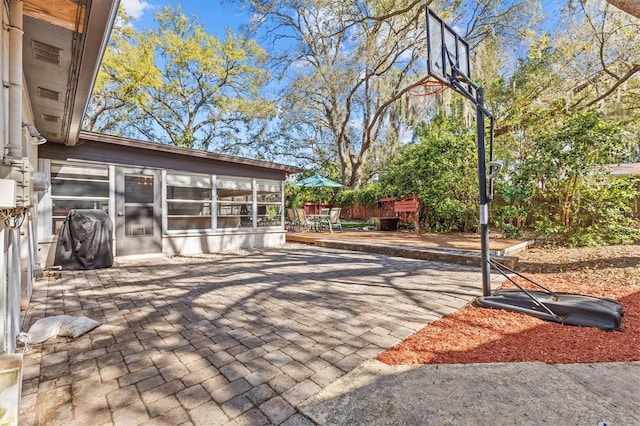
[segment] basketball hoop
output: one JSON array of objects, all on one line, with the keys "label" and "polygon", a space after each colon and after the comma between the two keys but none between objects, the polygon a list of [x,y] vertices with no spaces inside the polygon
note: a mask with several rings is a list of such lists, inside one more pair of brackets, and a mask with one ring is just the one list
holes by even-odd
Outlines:
[{"label": "basketball hoop", "polygon": [[409,87],[407,94],[414,96],[428,96],[438,94],[444,91],[447,87],[444,83],[434,78],[430,78],[424,81],[416,83]]}]

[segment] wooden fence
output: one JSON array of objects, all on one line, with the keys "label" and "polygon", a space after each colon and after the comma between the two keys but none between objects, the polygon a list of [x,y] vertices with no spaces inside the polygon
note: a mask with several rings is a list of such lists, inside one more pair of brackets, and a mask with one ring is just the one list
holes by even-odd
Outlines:
[{"label": "wooden fence", "polygon": [[417,196],[412,195],[400,200],[393,198],[386,198],[378,200],[374,206],[367,206],[357,203],[342,209],[341,216],[341,220],[363,220],[367,221],[374,217],[397,217],[403,222],[413,223],[417,226],[419,214],[419,200]]}]

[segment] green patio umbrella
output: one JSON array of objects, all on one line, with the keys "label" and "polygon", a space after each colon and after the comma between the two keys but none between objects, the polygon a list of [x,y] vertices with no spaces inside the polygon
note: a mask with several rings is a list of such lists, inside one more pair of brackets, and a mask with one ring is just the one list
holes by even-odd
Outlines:
[{"label": "green patio umbrella", "polygon": [[[317,174],[294,183],[294,186],[300,187],[313,188],[336,188],[343,187],[343,185],[337,182],[331,180],[322,176]],[[314,213],[317,213],[317,203],[314,207]]]},{"label": "green patio umbrella", "polygon": [[294,186],[305,187],[343,187],[343,185],[322,176],[316,174],[310,177],[306,178],[294,183]]}]

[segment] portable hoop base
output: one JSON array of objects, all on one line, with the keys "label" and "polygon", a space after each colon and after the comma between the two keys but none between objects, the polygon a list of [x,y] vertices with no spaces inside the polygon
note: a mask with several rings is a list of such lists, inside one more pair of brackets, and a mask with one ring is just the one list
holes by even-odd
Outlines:
[{"label": "portable hoop base", "polygon": [[623,309],[620,303],[615,300],[577,294],[565,293],[555,293],[527,290],[531,297],[521,290],[497,290],[492,295],[478,298],[473,304],[481,307],[501,309],[527,314],[532,316],[566,325],[593,327],[608,331],[618,330],[622,325]]}]

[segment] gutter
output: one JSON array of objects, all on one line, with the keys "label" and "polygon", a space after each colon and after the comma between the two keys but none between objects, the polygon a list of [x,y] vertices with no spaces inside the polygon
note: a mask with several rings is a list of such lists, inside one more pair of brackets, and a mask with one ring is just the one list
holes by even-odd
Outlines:
[{"label": "gutter", "polygon": [[14,158],[22,158],[22,128],[23,96],[22,92],[23,70],[22,64],[23,24],[23,4],[22,0],[11,0],[9,3],[9,24],[8,28],[9,34],[9,76],[8,89],[9,93],[8,112],[8,136],[7,157]]},{"label": "gutter", "polygon": [[68,112],[68,131],[65,144],[69,146],[75,146],[78,142],[83,119],[89,102],[102,59],[107,48],[110,36],[116,17],[120,0],[93,0],[87,4],[84,29],[82,33],[81,44],[77,58],[79,62],[70,84],[76,87],[70,103],[70,108]]}]

